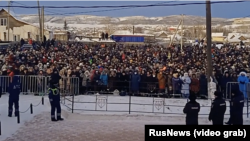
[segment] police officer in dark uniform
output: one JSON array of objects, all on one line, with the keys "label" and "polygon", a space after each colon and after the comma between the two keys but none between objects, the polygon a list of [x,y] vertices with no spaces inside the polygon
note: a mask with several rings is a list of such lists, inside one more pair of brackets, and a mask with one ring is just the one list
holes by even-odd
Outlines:
[{"label": "police officer in dark uniform", "polygon": [[9,86],[9,90],[8,88],[9,94],[9,101],[8,116],[11,117],[12,117],[13,109],[13,104],[15,108],[15,116],[18,116],[19,112],[19,95],[21,91],[20,77],[18,76],[13,76],[12,81]]},{"label": "police officer in dark uniform", "polygon": [[244,100],[244,96],[242,92],[238,89],[233,91],[232,92],[232,98],[231,105],[232,103],[231,108],[232,108],[231,111],[231,121],[232,125],[243,125],[243,116]]},{"label": "police officer in dark uniform", "polygon": [[223,125],[224,117],[226,110],[226,103],[224,99],[223,100],[223,96],[222,92],[216,91],[214,92],[215,98],[211,106],[211,110],[209,116],[209,121],[213,120],[212,121],[213,125]]},{"label": "police officer in dark uniform", "polygon": [[[57,81],[56,81],[52,79],[50,82],[49,94],[49,98],[51,106],[51,120],[54,121],[63,120],[63,118],[61,118],[61,112],[60,99],[60,95],[58,87],[57,89],[58,84]],[[57,116],[55,116],[55,112],[57,112]]]},{"label": "police officer in dark uniform", "polygon": [[186,115],[186,125],[198,125],[198,116],[200,109],[200,105],[197,101],[196,103],[196,96],[193,94],[192,93],[189,97],[190,101],[186,104],[183,110],[183,111]]}]

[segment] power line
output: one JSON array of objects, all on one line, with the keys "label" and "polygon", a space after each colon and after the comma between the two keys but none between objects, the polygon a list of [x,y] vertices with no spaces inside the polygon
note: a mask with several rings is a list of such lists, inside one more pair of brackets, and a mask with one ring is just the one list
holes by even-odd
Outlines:
[{"label": "power line", "polygon": [[[15,1],[14,1],[11,2],[14,3],[24,6],[29,6]],[[56,15],[56,12],[54,12],[47,10],[43,10],[50,13],[55,13]],[[65,11],[57,10],[53,10],[55,11],[59,11],[63,12]]]},{"label": "power line", "polygon": [[[177,6],[194,5],[204,5],[207,3],[201,2],[197,2],[193,3],[188,3],[172,4],[159,4],[143,5],[130,5],[114,6],[43,6],[46,8],[53,8],[51,9],[60,8],[86,8],[84,9],[91,8],[118,8],[135,7],[158,7],[173,6]],[[234,3],[249,2],[247,1],[218,1],[214,2],[211,2],[211,4],[220,4],[225,3],[223,4],[230,3]],[[38,8],[38,6],[0,6],[1,7],[7,7],[24,8]]]},{"label": "power line", "polygon": [[[126,8],[111,9],[105,10],[100,10],[92,11],[78,12],[61,13],[53,12],[48,10],[44,10],[49,13],[54,13],[52,14],[45,14],[48,15],[56,15],[71,16],[73,13],[73,15],[76,14],[90,13],[103,12],[115,11],[122,10],[123,10],[135,8],[137,7],[128,7]],[[154,3],[157,4],[161,4],[168,3],[177,2],[178,0],[174,1],[170,1],[158,3]],[[21,3],[17,2],[13,2],[24,6],[28,6]],[[33,16],[37,16],[35,15],[30,15]]]},{"label": "power line", "polygon": [[[119,8],[115,9],[101,10],[90,11],[80,12],[76,12],[62,13],[48,14],[46,15],[60,15],[69,16],[73,14],[79,14],[90,13],[105,12],[114,11],[123,10],[136,8],[138,7],[128,7],[124,8]],[[168,1],[169,2],[154,3],[157,4],[161,4],[168,3],[177,2],[175,1]]]}]

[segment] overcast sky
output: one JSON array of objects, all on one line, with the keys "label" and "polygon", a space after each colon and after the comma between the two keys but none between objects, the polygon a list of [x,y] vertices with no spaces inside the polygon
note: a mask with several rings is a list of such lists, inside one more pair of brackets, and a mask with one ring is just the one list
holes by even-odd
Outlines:
[{"label": "overcast sky", "polygon": [[[205,16],[205,9],[206,11],[205,5],[198,5],[176,6],[159,7],[137,8],[122,9],[116,8],[112,8],[90,9],[51,9],[45,8],[45,14],[50,14],[61,13],[59,14],[68,13],[72,13],[70,12],[76,13],[79,15],[88,15],[109,16],[113,17],[136,16],[142,16],[153,17],[173,15],[177,15],[181,14],[190,15]],[[231,18],[250,16],[250,2],[237,3],[233,3],[213,4],[212,7],[212,17]],[[87,1],[41,1],[40,4],[42,6],[82,6],[109,5],[113,6],[118,5],[142,5],[151,4],[162,3],[165,1],[156,2],[158,1],[98,1],[91,1],[93,2]],[[38,14],[37,9],[17,8],[10,8],[16,14]],[[37,6],[37,1],[15,1],[11,4],[15,6],[20,6],[24,5],[29,6]],[[191,3],[186,1],[169,1],[165,4],[186,3]],[[0,5],[5,6],[9,5],[7,1],[0,1]],[[111,10],[109,11],[102,11],[104,10]],[[117,9],[119,10],[113,10]]]}]

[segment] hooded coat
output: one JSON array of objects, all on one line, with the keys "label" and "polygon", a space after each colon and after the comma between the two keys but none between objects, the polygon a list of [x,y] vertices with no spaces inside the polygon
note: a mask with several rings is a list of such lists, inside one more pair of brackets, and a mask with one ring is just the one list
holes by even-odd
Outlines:
[{"label": "hooded coat", "polygon": [[100,79],[103,85],[107,86],[108,84],[108,75],[104,72],[100,75]]},{"label": "hooded coat", "polygon": [[181,78],[182,82],[182,86],[181,93],[184,94],[189,95],[190,91],[190,86],[191,80],[189,76],[188,77],[188,73],[184,73],[184,76]]},{"label": "hooded coat", "polygon": [[131,90],[134,91],[139,91],[139,87],[140,79],[141,81],[140,75],[136,74],[133,74],[131,77]]},{"label": "hooded coat", "polygon": [[173,90],[176,92],[180,92],[181,88],[181,86],[182,82],[180,78],[179,79],[175,73],[174,76],[172,79]]},{"label": "hooded coat", "polygon": [[201,74],[200,77],[199,81],[200,89],[200,94],[202,95],[206,95],[207,97],[208,91],[208,85],[206,76],[203,74]]},{"label": "hooded coat", "polygon": [[51,81],[52,79],[55,83],[59,84],[59,80],[61,79],[61,76],[60,76],[58,71],[57,70],[53,70],[53,73],[51,75]]},{"label": "hooded coat", "polygon": [[249,79],[247,77],[245,72],[241,72],[239,78],[238,76],[239,90],[244,94],[244,98],[245,98],[249,97],[247,95],[247,84],[249,81]]}]

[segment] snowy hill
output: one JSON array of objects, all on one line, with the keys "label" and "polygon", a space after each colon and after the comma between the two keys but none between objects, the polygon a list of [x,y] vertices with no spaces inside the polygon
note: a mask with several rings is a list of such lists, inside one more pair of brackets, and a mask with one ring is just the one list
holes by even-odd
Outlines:
[{"label": "snowy hill", "polygon": [[[174,25],[178,24],[181,18],[181,16],[180,15],[176,15],[161,17],[147,17],[141,16],[121,17],[108,17],[102,16],[82,15],[77,15],[73,16],[45,16],[45,23],[51,23],[62,24],[66,20],[68,24],[124,24],[133,24],[138,25],[136,24],[151,25],[157,25],[161,24],[170,25]],[[206,18],[204,17],[198,16],[194,16],[186,15],[184,19],[184,24],[187,25],[192,25],[205,24]],[[34,15],[20,15],[19,17],[23,20],[30,23],[38,23],[38,16]],[[227,20],[229,19],[219,18],[213,18],[212,20],[213,24],[222,24],[229,23],[231,22]]]}]

